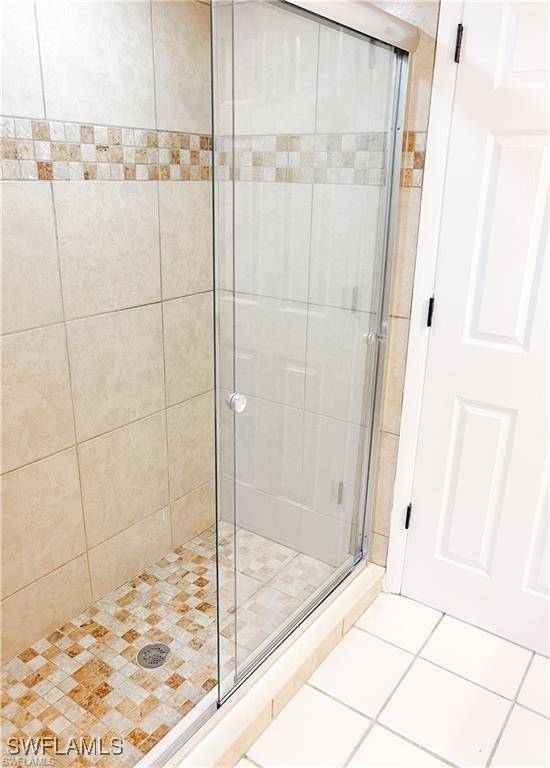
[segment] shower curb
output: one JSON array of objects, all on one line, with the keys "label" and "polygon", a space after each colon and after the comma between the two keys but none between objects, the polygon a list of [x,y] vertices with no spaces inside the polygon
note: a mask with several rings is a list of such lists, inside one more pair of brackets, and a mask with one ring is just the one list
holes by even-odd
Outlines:
[{"label": "shower curb", "polygon": [[251,677],[193,736],[181,750],[172,756],[166,764],[174,768],[233,768],[243,755],[302,686],[382,590],[385,569],[373,564],[361,566],[327,599],[322,608],[308,619]]}]

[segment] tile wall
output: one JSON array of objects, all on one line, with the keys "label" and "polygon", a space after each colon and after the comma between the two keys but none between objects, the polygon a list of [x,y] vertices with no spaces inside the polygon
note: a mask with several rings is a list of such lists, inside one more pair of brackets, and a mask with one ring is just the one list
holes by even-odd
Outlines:
[{"label": "tile wall", "polygon": [[[210,525],[213,519],[212,346],[211,334],[210,153],[208,6],[199,2],[155,2],[87,3],[4,2],[2,115],[3,375],[3,565],[4,655],[9,657],[166,552]],[[399,229],[392,289],[390,332],[370,558],[385,565],[396,460],[438,3],[381,2],[382,7],[421,26],[421,43],[412,64],[403,159]],[[367,159],[361,142],[376,142],[382,127],[372,124],[352,150],[349,131],[364,129],[364,116],[355,102],[350,113],[329,107],[330,72],[321,71],[319,118],[341,140],[331,160],[320,145],[311,158],[305,137],[312,132],[308,57],[302,57],[300,75],[290,96],[275,82],[252,123],[236,126],[242,136],[262,137],[262,146],[243,147],[240,181],[278,181],[264,203],[281,212],[281,196],[298,213],[316,168],[337,186],[352,181],[371,189],[380,183],[379,147],[372,145]],[[334,517],[330,513],[305,519],[312,554],[323,556],[321,544],[333,535]],[[258,279],[271,281],[269,302],[299,293],[300,285],[284,285],[284,261],[271,261],[281,272],[259,269]],[[292,424],[283,425],[275,406],[270,414],[257,413],[257,424],[273,422],[279,439],[292,440]],[[265,487],[276,492],[292,468],[274,467]],[[337,284],[320,271],[318,291],[338,290]],[[283,239],[300,251],[300,231],[290,228]],[[267,252],[285,250],[265,231]],[[334,446],[342,439],[353,452],[353,437],[333,435]],[[316,236],[324,243],[322,218]],[[342,105],[353,103],[342,93]],[[85,44],[93,35],[94,50]],[[338,217],[328,229],[337,231]]]},{"label": "tile wall", "polygon": [[211,524],[214,520],[212,370],[209,8],[200,2],[35,3],[9,0],[3,4],[2,163],[2,287],[3,490],[2,571],[3,655],[7,659]]},{"label": "tile wall", "polygon": [[386,565],[399,437],[406,361],[422,188],[424,161],[429,114],[439,7],[438,0],[380,0],[374,3],[387,11],[417,26],[421,32],[419,45],[410,62],[407,106],[401,176],[401,183],[397,221],[397,231],[391,285],[390,313],[385,376],[383,386],[381,422],[378,438],[379,450],[375,484],[375,495],[370,534],[370,560],[381,565]]}]

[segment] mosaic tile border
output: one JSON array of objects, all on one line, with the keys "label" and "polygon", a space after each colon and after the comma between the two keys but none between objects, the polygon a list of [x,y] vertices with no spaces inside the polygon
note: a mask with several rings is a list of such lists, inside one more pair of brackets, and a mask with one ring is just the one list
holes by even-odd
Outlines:
[{"label": "mosaic tile border", "polygon": [[308,183],[370,185],[380,186],[386,184],[387,148],[387,134],[383,132],[368,133],[236,136],[233,152],[231,137],[220,137],[216,157],[216,172],[218,180],[285,182]]},{"label": "mosaic tile border", "polygon": [[425,132],[408,132],[404,135],[403,142],[403,149],[400,178],[400,187],[421,187],[423,183],[423,179],[427,133]]},{"label": "mosaic tile border", "polygon": [[[212,179],[212,138],[208,135],[34,119],[5,116],[1,118],[1,159],[3,180],[73,180],[206,181]],[[364,133],[236,136],[234,146],[232,137],[219,137],[215,154],[216,180],[365,185],[382,186],[386,184],[388,145],[388,134],[383,132]],[[400,182],[401,187],[422,187],[427,132],[409,132],[404,135]]]},{"label": "mosaic tile border", "polygon": [[[215,157],[215,172],[217,180],[258,181],[382,186],[386,184],[388,149],[388,134],[383,132],[367,133],[237,136],[233,152],[231,137],[220,137]],[[400,180],[401,187],[422,187],[426,140],[426,132],[407,132],[404,136]]]},{"label": "mosaic tile border", "polygon": [[3,179],[42,180],[74,180],[203,181],[211,179],[212,143],[210,136],[183,132],[138,129],[70,122],[65,122],[2,116],[1,121],[1,158]]}]

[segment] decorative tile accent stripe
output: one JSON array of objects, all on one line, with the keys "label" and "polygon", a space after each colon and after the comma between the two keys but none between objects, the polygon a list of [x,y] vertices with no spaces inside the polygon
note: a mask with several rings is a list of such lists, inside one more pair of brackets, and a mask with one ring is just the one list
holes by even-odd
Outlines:
[{"label": "decorative tile accent stripe", "polygon": [[255,181],[374,185],[378,186],[386,184],[387,149],[388,135],[382,132],[356,134],[317,134],[236,136],[233,150],[231,137],[220,137],[215,155],[216,179],[223,180]]},{"label": "decorative tile accent stripe", "polygon": [[[3,179],[50,180],[88,180],[191,181],[210,180],[212,175],[212,140],[210,136],[182,132],[151,130],[8,117],[1,117],[1,159]],[[383,132],[350,134],[257,135],[251,136],[219,137],[215,154],[217,180],[342,184],[382,186],[386,184],[388,147],[388,134]],[[404,135],[400,184],[404,187],[422,187],[426,140],[426,132],[409,132]]]},{"label": "decorative tile accent stripe", "polygon": [[400,183],[401,187],[421,187],[423,182],[423,172],[425,161],[426,140],[427,136],[426,132],[407,132],[403,138],[403,150]]},{"label": "decorative tile accent stripe", "polygon": [[209,180],[211,176],[211,136],[190,133],[139,129],[76,123],[1,117],[1,154],[3,179],[49,180],[153,180],[190,181]]}]

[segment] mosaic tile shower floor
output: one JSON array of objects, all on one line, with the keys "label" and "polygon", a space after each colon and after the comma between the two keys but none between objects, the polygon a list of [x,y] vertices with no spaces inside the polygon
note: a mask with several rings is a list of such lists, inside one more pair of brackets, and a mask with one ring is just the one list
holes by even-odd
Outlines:
[{"label": "mosaic tile shower floor", "polygon": [[[7,740],[56,736],[61,750],[73,738],[101,739],[108,746],[115,737],[124,739],[123,755],[55,756],[53,765],[127,766],[136,764],[167,732],[196,706],[217,684],[216,591],[215,532],[212,528],[195,537],[95,603],[83,613],[29,647],[2,667],[2,756],[7,755]],[[234,667],[235,652],[240,663],[298,608],[306,590],[309,595],[333,572],[331,566],[240,528],[237,543],[239,570],[236,580],[239,610],[235,616],[234,535],[230,526],[222,526],[220,554],[220,613],[221,635],[227,647],[222,648],[222,675],[230,674]],[[172,651],[163,667],[144,670],[135,659],[140,648],[151,642],[167,643]]]}]

